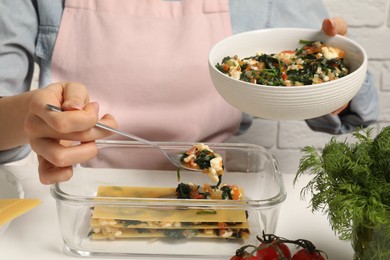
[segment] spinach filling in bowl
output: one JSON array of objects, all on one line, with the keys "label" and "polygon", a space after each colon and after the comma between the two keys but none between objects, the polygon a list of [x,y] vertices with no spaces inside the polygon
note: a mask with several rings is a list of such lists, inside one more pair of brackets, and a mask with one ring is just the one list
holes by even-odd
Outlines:
[{"label": "spinach filling in bowl", "polygon": [[223,59],[221,63],[217,63],[216,68],[223,73],[228,75],[233,78],[246,82],[262,85],[275,86],[297,86],[317,84],[334,80],[346,76],[349,72],[344,60],[344,51],[336,47],[331,46],[320,41],[305,41],[301,40],[299,44],[304,44],[304,46],[295,50],[288,50],[273,54],[258,53],[254,56],[240,59],[237,55],[232,57],[228,56]]}]

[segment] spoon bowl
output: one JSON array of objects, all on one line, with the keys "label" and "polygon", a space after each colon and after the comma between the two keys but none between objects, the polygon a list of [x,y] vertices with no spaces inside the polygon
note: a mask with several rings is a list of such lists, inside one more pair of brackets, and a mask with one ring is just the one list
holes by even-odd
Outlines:
[{"label": "spoon bowl", "polygon": [[[147,144],[161,151],[168,160],[174,165],[179,168],[180,168],[192,171],[203,171],[200,169],[198,169],[185,166],[181,161],[181,154],[170,154],[166,152],[163,148],[151,141],[147,140],[135,135],[116,129],[104,124],[98,122],[95,126],[102,129],[112,132],[131,139],[134,140]],[[61,108],[50,104],[45,105],[49,110],[57,112],[64,112]]]}]

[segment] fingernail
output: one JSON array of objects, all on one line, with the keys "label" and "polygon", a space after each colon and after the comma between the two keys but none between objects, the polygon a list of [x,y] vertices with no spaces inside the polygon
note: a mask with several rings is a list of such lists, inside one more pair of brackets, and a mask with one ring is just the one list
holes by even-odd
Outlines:
[{"label": "fingernail", "polygon": [[95,101],[90,103],[94,108],[97,112],[99,112],[100,106],[98,102]]},{"label": "fingernail", "polygon": [[63,107],[66,107],[66,110],[82,110],[84,108],[84,104],[77,101],[65,101],[63,105]]},{"label": "fingernail", "polygon": [[80,103],[74,102],[75,103],[70,103],[69,105],[72,109],[77,110],[82,110],[84,107],[84,105]]}]

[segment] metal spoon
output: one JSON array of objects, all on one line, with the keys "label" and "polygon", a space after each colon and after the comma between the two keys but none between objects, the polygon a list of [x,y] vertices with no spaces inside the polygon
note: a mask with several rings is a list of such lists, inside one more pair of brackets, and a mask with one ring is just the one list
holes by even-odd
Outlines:
[{"label": "metal spoon", "polygon": [[[115,133],[140,142],[147,144],[156,148],[160,150],[170,162],[176,166],[176,167],[188,170],[195,171],[201,171],[203,170],[187,167],[181,163],[180,157],[181,159],[181,154],[168,154],[163,148],[156,144],[150,141],[129,133],[127,133],[98,122],[95,126]],[[57,112],[64,112],[61,108],[50,104],[45,105],[49,110]]]}]

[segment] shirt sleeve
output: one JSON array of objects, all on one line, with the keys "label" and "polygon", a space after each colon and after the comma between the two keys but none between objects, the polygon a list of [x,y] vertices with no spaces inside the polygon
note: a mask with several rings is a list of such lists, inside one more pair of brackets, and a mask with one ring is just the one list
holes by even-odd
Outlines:
[{"label": "shirt sleeve", "polygon": [[355,130],[359,127],[366,127],[378,121],[379,117],[379,102],[375,82],[371,73],[367,72],[365,80],[362,86],[358,92],[348,105],[347,109],[338,115],[330,115],[330,114],[320,117],[306,120],[307,125],[313,130],[316,131],[326,132],[332,134],[342,134],[351,132]]},{"label": "shirt sleeve", "polygon": [[33,74],[34,66],[34,61],[35,43],[38,29],[38,22],[35,4],[30,0],[2,0],[0,3],[1,16],[0,14],[0,96],[8,96],[18,94],[29,90]]},{"label": "shirt sleeve", "polygon": [[0,164],[3,164],[12,162],[20,160],[26,157],[31,151],[31,149],[29,145],[25,145],[11,149],[3,151],[0,151]]},{"label": "shirt sleeve", "polygon": [[[31,0],[2,0],[0,3],[0,82],[0,97],[15,95],[29,90],[33,74],[34,64],[34,53],[38,22],[35,5]],[[2,164],[22,159],[30,153],[30,145],[25,145],[8,150],[0,151],[0,164]]]}]

